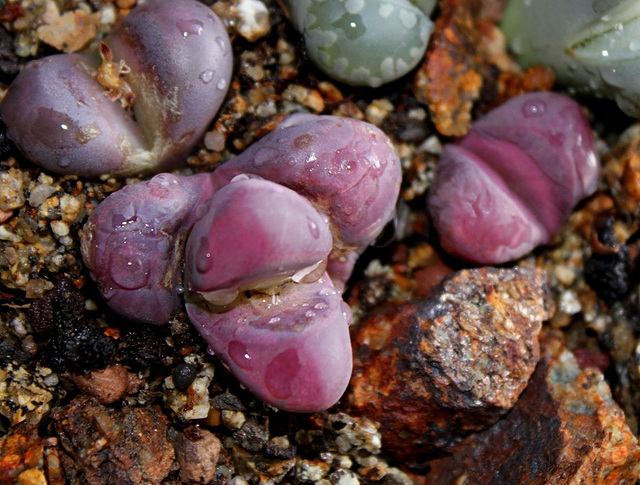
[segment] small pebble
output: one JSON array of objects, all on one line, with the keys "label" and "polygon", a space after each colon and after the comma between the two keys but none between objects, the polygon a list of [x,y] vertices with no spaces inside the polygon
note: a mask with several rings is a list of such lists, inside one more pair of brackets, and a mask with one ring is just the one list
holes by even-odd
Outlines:
[{"label": "small pebble", "polygon": [[182,363],[174,368],[172,375],[174,385],[176,389],[180,391],[184,391],[192,384],[196,377],[198,373],[196,367],[188,363]]}]

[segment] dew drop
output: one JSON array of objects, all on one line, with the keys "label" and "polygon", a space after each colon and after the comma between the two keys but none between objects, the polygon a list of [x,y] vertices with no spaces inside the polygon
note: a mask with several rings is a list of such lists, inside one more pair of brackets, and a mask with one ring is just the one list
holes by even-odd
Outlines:
[{"label": "dew drop", "polygon": [[524,103],[521,109],[523,115],[527,118],[531,118],[540,116],[544,114],[546,109],[546,105],[544,101],[537,99],[531,99]]},{"label": "dew drop", "polygon": [[243,369],[248,370],[252,368],[252,358],[248,351],[246,346],[241,342],[237,340],[232,340],[228,345],[228,353],[233,362]]},{"label": "dew drop", "polygon": [[165,173],[163,174],[159,174],[150,179],[149,186],[153,186],[155,185],[163,187],[168,187],[172,185],[179,185],[180,182],[178,178],[171,174]]},{"label": "dew drop", "polygon": [[305,318],[309,320],[312,320],[314,317],[315,319],[316,314],[314,311],[310,310],[306,312],[305,313]]},{"label": "dew drop", "polygon": [[70,166],[71,162],[70,158],[66,157],[64,157],[58,160],[58,166],[62,168],[65,168]]},{"label": "dew drop", "polygon": [[212,256],[209,250],[209,240],[205,237],[201,237],[196,252],[196,270],[201,273],[206,273],[211,269],[213,265],[213,261]]},{"label": "dew drop", "polygon": [[295,157],[289,157],[285,162],[287,166],[291,167],[295,166],[296,162],[296,161]]},{"label": "dew drop", "polygon": [[186,38],[192,35],[200,35],[203,31],[203,23],[196,19],[192,19],[188,20],[178,20],[176,24],[182,36]]},{"label": "dew drop", "polygon": [[269,392],[275,397],[279,399],[285,399],[289,397],[293,394],[293,380],[301,369],[298,353],[295,349],[287,349],[279,354],[266,366],[265,375],[265,385]]},{"label": "dew drop", "polygon": [[124,252],[116,252],[111,255],[108,268],[110,276],[119,287],[130,290],[135,290],[143,287],[147,284],[149,277],[149,273],[145,263],[140,257]]},{"label": "dew drop", "polygon": [[224,79],[220,79],[216,86],[218,90],[224,90],[227,86],[227,81]]},{"label": "dew drop", "polygon": [[225,41],[222,37],[218,36],[215,40],[221,50],[223,54],[226,54],[227,47],[227,43]]},{"label": "dew drop", "polygon": [[199,78],[202,82],[206,84],[210,83],[213,79],[215,75],[215,71],[210,69],[208,69],[200,73]]},{"label": "dew drop", "polygon": [[279,323],[281,319],[280,317],[272,317],[268,322],[268,323],[273,325]]},{"label": "dew drop", "polygon": [[318,239],[320,234],[318,224],[310,218],[308,217],[307,219],[309,230],[311,234],[314,239]]},{"label": "dew drop", "polygon": [[313,308],[318,310],[322,310],[327,308],[327,304],[322,302],[318,302],[320,303],[315,304]]},{"label": "dew drop", "polygon": [[328,296],[333,295],[337,293],[337,291],[336,289],[327,287],[328,288],[322,288],[318,293],[319,296]]}]

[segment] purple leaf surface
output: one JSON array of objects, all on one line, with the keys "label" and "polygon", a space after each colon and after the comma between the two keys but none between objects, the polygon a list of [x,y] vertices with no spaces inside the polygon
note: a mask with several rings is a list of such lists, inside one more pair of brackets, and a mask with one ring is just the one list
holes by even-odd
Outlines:
[{"label": "purple leaf surface", "polygon": [[230,303],[237,295],[240,290],[273,286],[292,278],[296,281],[306,280],[316,274],[312,279],[318,279],[324,272],[327,258],[332,248],[332,238],[327,222],[314,208],[309,201],[292,190],[272,182],[240,175],[218,191],[198,212],[200,217],[191,232],[186,249],[186,271],[185,280],[190,291],[198,292],[211,302],[222,304]]},{"label": "purple leaf surface", "polygon": [[469,133],[456,144],[444,146],[429,193],[428,207],[443,248],[457,257],[480,264],[498,264],[521,257],[539,245],[547,242],[559,229],[579,201],[595,191],[598,181],[600,165],[591,130],[578,104],[564,96],[548,92],[524,94],[507,102],[473,124]]},{"label": "purple leaf surface", "polygon": [[136,8],[117,25],[105,43],[114,63],[124,62],[128,72],[121,75],[133,94],[133,117],[118,100],[110,98],[108,91],[95,77],[100,63],[92,57],[78,54],[63,54],[30,62],[12,84],[0,107],[0,114],[7,127],[7,135],[32,162],[53,172],[94,177],[107,173],[122,176],[139,173],[163,171],[181,165],[209,125],[224,99],[232,71],[232,51],[225,27],[209,8],[194,0],[154,0]]},{"label": "purple leaf surface", "polygon": [[360,251],[372,242],[384,227],[395,215],[395,207],[401,180],[401,170],[399,158],[388,137],[375,126],[353,119],[305,114],[294,114],[282,121],[275,130],[245,150],[242,154],[218,168],[214,174],[217,186],[223,186],[238,174],[253,174],[289,187],[309,199],[328,219],[334,230],[334,251],[329,265],[340,267],[340,271],[331,273],[338,285],[343,275],[351,273],[351,253]]},{"label": "purple leaf surface", "polygon": [[222,311],[218,308],[212,311],[204,301],[187,303],[187,311],[190,319],[212,349],[242,383],[261,399],[281,409],[298,412],[313,412],[326,409],[336,403],[347,387],[352,368],[351,348],[349,334],[350,310],[326,275],[315,282],[306,284],[290,283],[279,288],[276,294],[255,293],[243,304],[232,306]]},{"label": "purple leaf surface", "polygon": [[96,208],[83,228],[81,247],[84,261],[110,307],[118,313],[130,319],[153,324],[165,324],[179,310],[181,301],[178,288],[182,278],[181,264],[186,238],[195,221],[196,208],[213,195],[212,179],[209,173],[187,177],[160,173],[148,181],[125,187],[111,195]]}]

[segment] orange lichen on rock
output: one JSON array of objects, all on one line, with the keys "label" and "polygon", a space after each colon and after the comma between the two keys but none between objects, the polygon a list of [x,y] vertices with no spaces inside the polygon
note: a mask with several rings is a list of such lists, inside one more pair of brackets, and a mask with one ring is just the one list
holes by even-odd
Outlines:
[{"label": "orange lichen on rock", "polygon": [[461,136],[467,133],[471,120],[471,112],[474,102],[479,98],[482,85],[483,69],[483,60],[479,50],[482,40],[478,24],[479,0],[449,0],[441,2],[441,10],[431,42],[426,55],[426,60],[420,67],[414,80],[413,91],[418,99],[428,104],[432,118],[439,132],[448,136]]}]

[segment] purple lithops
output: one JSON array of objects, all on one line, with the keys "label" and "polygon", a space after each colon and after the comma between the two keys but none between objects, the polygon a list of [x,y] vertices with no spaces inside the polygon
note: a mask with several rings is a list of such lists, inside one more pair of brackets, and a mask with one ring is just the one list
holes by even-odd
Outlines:
[{"label": "purple lithops", "polygon": [[127,186],[111,195],[99,205],[83,228],[81,247],[84,261],[110,307],[125,317],[151,324],[164,324],[179,311],[181,303],[179,287],[182,279],[181,261],[186,238],[196,219],[195,208],[199,206],[214,193],[210,174],[203,174],[186,177],[166,174],[158,174],[148,181]]},{"label": "purple lithops", "polygon": [[578,104],[566,96],[548,92],[537,92],[519,96],[508,101],[473,124],[469,133],[456,144],[444,146],[429,193],[428,207],[443,248],[453,255],[478,264],[498,264],[524,256],[538,245],[547,243],[559,229],[579,201],[595,191],[598,181],[600,164],[590,127]]},{"label": "purple lithops", "polygon": [[294,114],[279,124],[277,128],[234,159],[220,167],[214,174],[216,184],[222,186],[238,174],[251,173],[286,186],[305,196],[325,214],[334,230],[334,250],[329,262],[329,272],[337,285],[343,285],[350,274],[358,252],[370,244],[395,214],[395,204],[401,180],[401,168],[395,150],[387,136],[375,126],[353,119],[305,114]]},{"label": "purple lithops", "polygon": [[[145,183],[129,186],[110,196],[97,208],[84,229],[82,245],[85,261],[112,309],[130,319],[159,324],[169,319],[180,307],[179,285],[184,285],[188,316],[212,349],[246,387],[267,402],[287,411],[306,412],[324,410],[338,401],[348,384],[352,364],[349,334],[350,311],[340,294],[358,255],[394,216],[401,176],[399,159],[387,137],[375,127],[363,122],[327,116],[294,115],[282,122],[280,127],[210,175],[203,174],[185,177],[162,174]],[[179,269],[185,260],[184,280]]]},{"label": "purple lithops", "polygon": [[309,201],[292,190],[270,181],[239,175],[215,194],[199,211],[201,215],[191,232],[186,250],[186,278],[189,283],[189,290],[200,294],[209,302],[220,305],[231,303],[238,295],[239,291],[268,288],[290,279],[297,282],[307,279],[316,280],[324,273],[328,256],[333,246],[332,238],[327,221],[316,211]]},{"label": "purple lithops", "polygon": [[31,161],[48,170],[59,173],[96,177],[107,173],[119,176],[168,170],[182,164],[209,125],[224,99],[232,71],[231,45],[223,23],[209,8],[194,0],[153,0],[136,8],[119,23],[101,47],[102,64],[88,54],[61,54],[30,62],[13,82],[0,106],[0,114],[7,127],[7,135]]}]

